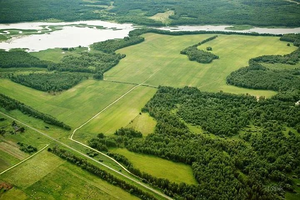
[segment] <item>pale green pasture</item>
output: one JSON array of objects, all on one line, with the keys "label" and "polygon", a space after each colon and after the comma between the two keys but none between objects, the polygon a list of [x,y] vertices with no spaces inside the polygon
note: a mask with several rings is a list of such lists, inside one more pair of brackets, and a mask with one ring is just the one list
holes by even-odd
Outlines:
[{"label": "pale green pasture", "polygon": [[127,128],[133,128],[138,131],[142,132],[145,136],[149,134],[154,132],[155,127],[157,123],[155,119],[151,117],[148,113],[142,113],[138,115],[127,125]]},{"label": "pale green pasture", "polygon": [[122,199],[126,200],[133,199],[139,199],[118,187],[112,185],[101,179],[96,177],[76,166],[67,162],[62,165],[57,168],[57,169],[41,179],[37,182],[29,187],[25,191],[29,196],[33,198],[58,199],[93,199],[97,200],[106,199]]},{"label": "pale green pasture", "polygon": [[159,178],[165,178],[171,181],[172,182],[179,183],[184,182],[188,184],[197,184],[197,183],[193,175],[192,168],[188,165],[182,163],[178,163],[159,158],[158,157],[141,154],[136,153],[128,151],[127,149],[121,149],[117,148],[119,149],[112,149],[110,150],[111,152],[120,154],[126,157],[132,163],[134,167],[139,169],[143,172],[145,172]]},{"label": "pale green pasture", "polygon": [[69,90],[63,92],[59,94],[53,95],[26,87],[6,79],[0,79],[0,92],[10,97],[18,100],[42,112],[49,114],[71,126],[74,128],[82,124],[102,109],[133,87],[132,85],[115,83],[101,81],[89,80],[85,81]]},{"label": "pale green pasture", "polygon": [[20,163],[20,160],[12,155],[4,151],[0,150],[0,172],[1,172],[18,163],[19,161]]},{"label": "pale green pasture", "polygon": [[14,185],[19,188],[24,189],[25,189],[41,179],[42,178],[48,174],[53,171],[64,162],[63,160],[58,157],[51,154],[46,151],[43,151],[43,152],[37,155],[36,156],[17,167],[11,170],[0,176],[0,180],[8,182]]},{"label": "pale green pasture", "polygon": [[209,64],[203,64],[189,61],[186,55],[181,55],[180,51],[187,47],[197,43],[212,36],[207,34],[175,36],[152,34],[144,34],[145,42],[119,50],[118,52],[128,55],[122,59],[118,65],[105,74],[105,79],[112,80],[139,83],[144,82],[151,85],[163,85],[176,87],[195,86],[204,91],[215,92],[222,90],[225,92],[238,93],[248,93],[257,96],[271,96],[276,93],[270,91],[245,89],[227,85],[226,78],[231,72],[248,65],[249,59],[263,55],[267,55],[288,54],[297,48],[293,47],[288,47],[285,42],[280,41],[278,37],[249,36],[239,35],[220,35],[216,39],[202,45],[200,48],[205,48],[211,45],[214,54],[218,55],[221,59],[215,60]]},{"label": "pale green pasture", "polygon": [[138,199],[125,191],[102,180],[74,165],[69,163],[50,153],[45,150],[38,155],[10,171],[0,177],[0,181],[10,183],[14,185],[14,188],[5,193],[1,197],[1,199],[13,199],[17,196],[21,199],[122,199]]},{"label": "pale green pasture", "polygon": [[87,52],[88,49],[85,47],[77,48],[79,47],[75,48],[71,51],[65,51],[60,48],[50,49],[45,50],[37,52],[35,52],[29,53],[32,55],[42,60],[50,61],[55,63],[59,63],[62,59],[64,56],[71,55],[75,56],[78,55],[78,56],[83,52]]},{"label": "pale green pasture", "polygon": [[156,93],[156,89],[152,88],[139,86],[132,91],[121,99],[90,122],[76,133],[75,138],[85,142],[90,139],[94,137],[99,133],[105,133],[106,135],[110,135],[114,133],[114,132],[122,127],[126,127],[136,116],[138,116],[144,106],[152,97]]}]

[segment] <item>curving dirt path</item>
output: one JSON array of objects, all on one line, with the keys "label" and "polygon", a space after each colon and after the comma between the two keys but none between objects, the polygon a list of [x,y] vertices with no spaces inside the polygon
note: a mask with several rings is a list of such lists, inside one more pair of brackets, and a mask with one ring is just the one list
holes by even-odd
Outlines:
[{"label": "curving dirt path", "polygon": [[[156,190],[149,186],[141,182],[122,173],[117,170],[114,169],[93,158],[92,158],[87,155],[60,141],[37,129],[32,127],[31,126],[12,117],[0,111],[0,114],[5,116],[33,130],[55,142],[75,152],[88,159],[93,161],[110,170],[122,176],[127,179],[132,181],[137,184],[158,195],[165,199],[172,200],[172,198],[164,194],[157,190]],[[123,95],[118,99],[115,101],[118,101],[134,89],[139,86],[139,85],[133,88]],[[114,103],[115,102],[111,103],[113,105]],[[70,135],[73,136],[74,134]],[[75,129],[73,132],[74,133]],[[87,145],[82,145],[85,146]]]}]

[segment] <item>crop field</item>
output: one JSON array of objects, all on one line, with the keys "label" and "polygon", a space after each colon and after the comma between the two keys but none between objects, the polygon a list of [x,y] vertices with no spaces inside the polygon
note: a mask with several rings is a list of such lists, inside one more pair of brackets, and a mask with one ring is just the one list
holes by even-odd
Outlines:
[{"label": "crop field", "polygon": [[266,37],[227,35],[220,35],[214,40],[204,44],[199,47],[204,48],[208,46],[214,48],[212,52],[221,58],[209,64],[200,64],[196,62],[192,62],[188,60],[187,56],[180,54],[180,51],[187,47],[197,43],[214,35],[196,35],[170,36],[155,34],[150,34],[144,34],[145,42],[140,44],[122,49],[117,52],[127,54],[126,58],[122,59],[119,65],[118,65],[106,73],[104,79],[138,83],[144,82],[148,84],[157,86],[162,85],[177,87],[192,86],[198,87],[202,91],[217,92],[221,90],[232,93],[248,93],[257,96],[271,96],[275,94],[273,91],[254,90],[241,88],[230,86],[226,84],[226,78],[231,72],[248,65],[249,59],[262,55],[279,55],[287,54],[295,50],[295,47],[288,47],[285,42],[280,41],[278,37]]},{"label": "crop field", "polygon": [[111,152],[120,154],[126,157],[132,163],[134,167],[139,169],[143,172],[145,172],[152,175],[156,177],[169,179],[171,181],[178,183],[184,182],[188,184],[197,184],[190,166],[181,163],[177,163],[163,159],[153,156],[152,156],[131,152],[125,149],[121,149],[120,148],[116,149],[112,149],[110,150]]},{"label": "crop field", "polygon": [[14,188],[5,193],[1,197],[1,199],[13,199],[16,195],[23,199],[34,199],[38,198],[51,199],[119,199],[120,195],[124,199],[136,199],[135,197],[117,187],[107,183],[101,179],[97,178],[90,174],[73,165],[46,151],[43,152],[14,169],[1,176],[0,177],[0,181],[9,183],[14,185]]},{"label": "crop field", "polygon": [[156,91],[156,89],[147,87],[143,87],[139,86],[132,91],[119,101],[111,107],[106,110],[77,132],[74,139],[78,139],[84,142],[94,137],[99,133],[105,133],[106,135],[110,135],[114,133],[114,132],[122,127],[126,127],[136,116],[138,116],[141,110],[148,101],[149,101]]},{"label": "crop field", "polygon": [[18,163],[19,161],[20,163],[20,160],[12,155],[6,152],[7,151],[0,150],[0,172],[1,172]]},{"label": "crop field", "polygon": [[[0,121],[0,127],[1,129],[6,131],[4,135],[0,137],[0,172],[1,172],[16,164],[30,156],[31,155],[24,152],[19,149],[19,145],[16,143],[21,142],[27,144],[29,144],[37,148],[38,150],[44,147],[45,145],[51,143],[46,138],[40,137],[40,135],[34,131],[30,130],[25,127],[25,131],[22,133],[18,132],[13,134],[10,132],[14,130],[11,124],[12,124],[12,120],[9,119],[0,115],[1,119],[5,119],[4,121]],[[22,127],[22,125],[17,122],[17,126]],[[21,114],[17,115],[21,117]]]},{"label": "crop field", "polygon": [[0,79],[0,89],[1,93],[18,100],[40,111],[51,115],[73,127],[79,126],[113,101],[133,87],[132,85],[115,83],[101,81],[89,80],[85,81],[69,90],[56,95],[52,95],[47,93],[38,91],[15,83],[6,79]]}]

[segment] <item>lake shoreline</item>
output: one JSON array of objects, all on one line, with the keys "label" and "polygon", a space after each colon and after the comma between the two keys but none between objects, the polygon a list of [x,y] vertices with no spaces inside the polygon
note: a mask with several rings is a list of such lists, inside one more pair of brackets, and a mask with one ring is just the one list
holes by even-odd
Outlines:
[{"label": "lake shoreline", "polygon": [[[26,22],[7,24],[0,24],[0,33],[3,37],[7,37],[7,40],[0,42],[0,49],[9,50],[9,49],[20,48],[26,49],[30,52],[36,52],[48,49],[59,48],[69,48],[81,46],[86,47],[94,43],[112,39],[124,38],[128,35],[130,31],[144,27],[142,26],[138,26],[128,23],[121,24],[113,22],[97,20],[90,20],[86,21],[62,22]],[[230,28],[237,25],[192,25],[185,25],[182,26],[147,27],[160,30],[164,30],[172,32],[179,31],[184,31],[188,32],[193,31],[213,31],[237,33],[248,33],[271,34],[278,35],[290,33],[300,33],[300,27],[294,28],[273,28],[251,27],[245,30],[231,30]]]}]

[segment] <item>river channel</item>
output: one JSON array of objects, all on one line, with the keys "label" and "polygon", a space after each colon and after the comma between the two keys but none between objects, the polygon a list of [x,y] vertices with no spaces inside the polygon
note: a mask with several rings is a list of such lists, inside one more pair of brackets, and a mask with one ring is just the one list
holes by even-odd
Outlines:
[{"label": "river channel", "polygon": [[[8,50],[14,48],[24,48],[31,52],[39,51],[54,48],[66,48],[82,46],[83,47],[87,47],[96,42],[104,41],[110,39],[122,38],[128,36],[129,32],[139,27],[131,24],[121,24],[96,20],[93,21],[63,22],[56,23],[38,22],[30,22],[10,24],[0,24],[0,34],[10,36],[12,39],[0,42],[0,49]],[[209,31],[220,31],[243,32],[251,32],[277,34],[296,33],[300,33],[300,28],[259,28],[255,27],[251,29],[239,31],[226,30],[230,25],[217,26],[207,25],[205,26],[189,26],[167,27],[163,27],[158,29],[173,31],[196,31],[200,30]]]}]

